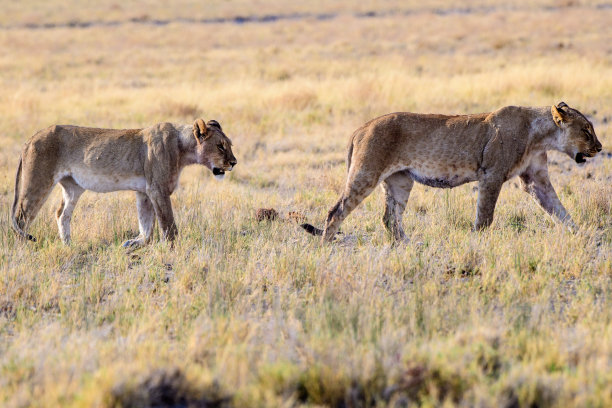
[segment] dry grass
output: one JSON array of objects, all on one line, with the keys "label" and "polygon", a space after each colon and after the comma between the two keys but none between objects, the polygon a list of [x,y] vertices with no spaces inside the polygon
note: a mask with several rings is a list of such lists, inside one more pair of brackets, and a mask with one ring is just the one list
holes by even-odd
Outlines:
[{"label": "dry grass", "polygon": [[[309,2],[292,5],[273,0],[268,2],[211,2],[206,8],[187,0],[171,8],[152,1],[130,8],[106,0],[87,10],[68,2],[5,3],[0,21],[0,144],[0,324],[0,406],[313,406],[454,406],[608,406],[612,404],[612,135],[612,75],[611,8],[598,2],[526,2],[472,1],[460,10],[441,1],[423,6],[421,2]],[[352,130],[369,118],[392,111],[456,113],[488,111],[504,105],[549,105],[562,100],[591,116],[605,152],[581,168],[561,154],[551,154],[550,175],[562,201],[582,229],[574,236],[555,224],[511,181],[503,188],[492,229],[482,233],[469,232],[477,195],[470,184],[448,191],[416,186],[403,219],[411,244],[393,247],[382,226],[382,194],[376,191],[344,223],[345,240],[325,247],[290,222],[257,222],[254,217],[257,207],[299,212],[320,226],[344,181],[345,146]],[[60,199],[55,190],[32,229],[38,244],[18,242],[9,230],[8,218],[17,158],[23,142],[37,130],[56,122],[106,127],[140,127],[163,121],[191,122],[195,116],[219,120],[234,142],[239,165],[221,184],[202,168],[187,168],[173,200],[181,234],[174,251],[161,242],[127,256],[119,244],[136,233],[135,199],[128,193],[84,194],[73,217],[73,246],[62,246],[52,214]],[[232,17],[303,13],[305,17],[236,25]],[[121,21],[113,26],[74,27],[71,21]],[[229,21],[209,24],[194,21],[208,16]],[[171,20],[166,24],[150,23],[153,18]],[[54,28],[31,28],[52,21]]]}]

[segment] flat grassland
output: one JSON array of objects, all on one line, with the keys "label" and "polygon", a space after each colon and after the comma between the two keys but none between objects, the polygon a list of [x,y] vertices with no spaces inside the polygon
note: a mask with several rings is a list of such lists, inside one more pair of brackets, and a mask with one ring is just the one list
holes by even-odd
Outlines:
[{"label": "flat grassland", "polygon": [[[231,1],[126,2],[100,1],[85,10],[78,1],[3,2],[0,24],[0,406],[395,406],[612,406],[612,3],[599,1],[466,1],[460,6],[442,1],[331,2]],[[487,112],[506,105],[549,105],[563,101],[590,116],[605,150],[582,167],[560,153],[549,154],[551,178],[560,198],[582,230],[574,235],[552,221],[512,179],[503,188],[492,227],[481,234],[469,231],[475,213],[476,183],[445,191],[415,185],[403,220],[411,243],[394,247],[382,226],[383,196],[378,189],[343,223],[344,239],[325,246],[290,222],[257,222],[253,217],[258,206],[302,213],[320,227],[345,181],[345,148],[351,132],[369,118],[393,111],[452,113]],[[133,193],[84,194],[72,222],[73,245],[65,248],[59,239],[53,213],[61,199],[57,187],[30,230],[40,242],[20,243],[8,226],[15,171],[22,144],[36,131],[55,123],[132,129],[164,121],[191,123],[196,117],[218,120],[234,143],[239,166],[220,183],[207,170],[196,165],[185,170],[172,200],[181,234],[174,250],[159,242],[127,255],[120,243],[138,233]]]}]

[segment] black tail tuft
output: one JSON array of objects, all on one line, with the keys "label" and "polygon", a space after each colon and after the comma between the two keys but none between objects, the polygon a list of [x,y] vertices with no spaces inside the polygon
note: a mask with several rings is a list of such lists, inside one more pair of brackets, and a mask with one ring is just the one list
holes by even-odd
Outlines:
[{"label": "black tail tuft", "polygon": [[322,236],[323,234],[323,230],[321,229],[319,229],[310,224],[306,223],[299,225],[303,228],[309,233],[316,236]]}]

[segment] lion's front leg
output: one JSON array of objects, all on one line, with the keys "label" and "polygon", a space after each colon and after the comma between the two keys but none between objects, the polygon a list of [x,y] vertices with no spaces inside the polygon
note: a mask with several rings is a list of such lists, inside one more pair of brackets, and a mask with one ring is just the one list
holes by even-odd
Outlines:
[{"label": "lion's front leg", "polygon": [[520,177],[522,186],[524,191],[528,192],[549,215],[554,216],[567,226],[572,231],[576,231],[577,227],[560,201],[550,181],[547,169],[547,164],[546,153],[538,157]]},{"label": "lion's front leg", "polygon": [[164,192],[156,188],[147,188],[147,195],[151,201],[153,208],[161,229],[163,238],[171,242],[173,241],[178,233],[178,229],[175,223],[170,197],[170,194]]},{"label": "lion's front leg", "polygon": [[155,222],[155,212],[151,201],[145,193],[136,192],[139,227],[140,234],[136,238],[128,240],[123,243],[123,247],[138,247],[150,243]]}]

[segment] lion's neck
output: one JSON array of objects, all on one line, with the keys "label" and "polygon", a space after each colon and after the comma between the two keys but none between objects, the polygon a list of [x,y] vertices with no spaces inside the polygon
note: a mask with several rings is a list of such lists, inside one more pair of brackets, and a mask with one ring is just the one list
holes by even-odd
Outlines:
[{"label": "lion's neck", "polygon": [[179,133],[178,143],[179,141],[179,151],[181,156],[179,161],[179,165],[181,169],[185,166],[198,163],[197,159],[196,150],[197,144],[194,136],[193,135],[193,127],[185,125],[183,126],[176,126]]},{"label": "lion's neck", "polygon": [[541,108],[534,108],[529,131],[528,150],[560,150],[558,143],[558,136],[561,131],[558,126],[554,123],[550,111],[550,107],[545,107]]}]

